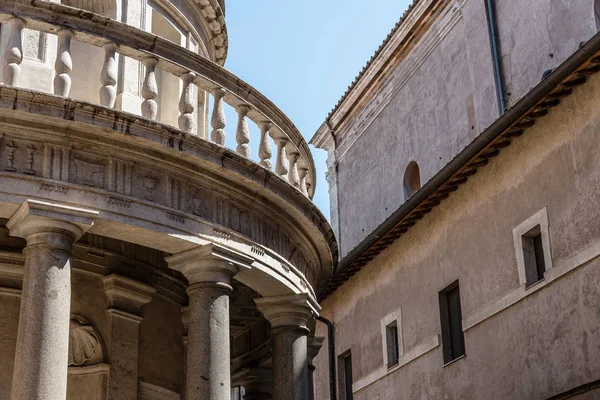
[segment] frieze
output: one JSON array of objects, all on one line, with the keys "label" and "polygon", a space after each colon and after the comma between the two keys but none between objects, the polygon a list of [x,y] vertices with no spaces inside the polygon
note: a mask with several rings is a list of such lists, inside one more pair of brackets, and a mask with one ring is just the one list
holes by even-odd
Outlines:
[{"label": "frieze", "polygon": [[73,182],[80,184],[100,188],[104,188],[105,180],[106,165],[104,160],[95,160],[90,158],[86,158],[79,154],[73,157],[72,169]]},{"label": "frieze", "polygon": [[[57,181],[70,182],[109,191],[105,196],[107,206],[126,209],[132,207],[132,200],[118,195],[129,196],[171,208],[164,211],[166,218],[179,224],[186,223],[189,215],[195,215],[212,224],[222,225],[223,229],[214,228],[214,235],[223,240],[233,240],[232,232],[236,232],[257,244],[251,248],[252,253],[262,257],[265,253],[262,246],[271,250],[285,258],[300,271],[308,274],[311,258],[292,233],[280,227],[278,223],[261,213],[250,208],[232,196],[227,196],[211,187],[201,186],[196,182],[190,182],[190,176],[177,175],[159,165],[151,166],[141,163],[97,153],[83,152],[71,143],[43,143],[10,138],[5,134],[0,139],[0,169],[4,170],[38,175]],[[44,182],[40,183],[39,190],[64,194],[69,193],[69,188],[60,184]]]},{"label": "frieze", "polygon": [[30,175],[37,175],[37,171],[42,160],[37,155],[38,146],[34,143],[28,142],[6,137],[4,137],[0,149],[0,169],[9,172],[18,172]]},{"label": "frieze", "polygon": [[69,177],[70,155],[71,149],[67,147],[47,144],[44,144],[43,150],[44,148],[42,171],[42,176],[45,178],[65,181],[69,181]]}]

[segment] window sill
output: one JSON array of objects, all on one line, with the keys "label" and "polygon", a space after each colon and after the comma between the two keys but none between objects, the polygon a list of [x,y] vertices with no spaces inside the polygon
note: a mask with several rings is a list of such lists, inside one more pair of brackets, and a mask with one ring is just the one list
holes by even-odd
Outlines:
[{"label": "window sill", "polygon": [[535,287],[543,283],[545,279],[546,278],[542,278],[528,286],[525,286],[525,289],[526,291]]},{"label": "window sill", "polygon": [[442,368],[445,368],[453,364],[462,359],[466,358],[466,354],[463,355],[456,358],[451,361],[450,361],[442,366]]}]

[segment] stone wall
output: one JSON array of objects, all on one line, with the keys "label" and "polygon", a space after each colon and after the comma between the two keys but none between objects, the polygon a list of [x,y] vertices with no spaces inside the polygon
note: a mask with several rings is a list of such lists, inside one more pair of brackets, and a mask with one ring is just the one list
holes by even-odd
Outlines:
[{"label": "stone wall", "polygon": [[[597,206],[600,196],[600,119],[596,108],[600,98],[600,77],[594,76],[542,119],[463,186],[372,261],[323,302],[323,315],[334,322],[336,329],[336,355],[352,350],[355,399],[498,399],[517,398],[544,399],[596,380],[600,364],[600,338],[598,324],[600,265],[600,211]],[[547,271],[543,281],[528,289],[520,284],[512,229],[541,210],[547,211],[552,268]],[[465,333],[466,357],[445,367],[439,335],[441,331],[438,292],[457,279],[460,283],[463,329]],[[404,355],[399,368],[388,371],[383,362],[381,320],[400,308]],[[317,360],[317,399],[328,399],[327,353],[321,352]],[[317,335],[326,336],[323,325],[319,323]]]},{"label": "stone wall", "polygon": [[[456,0],[450,3],[407,57],[396,66],[387,81],[382,83],[375,98],[355,117],[336,132],[337,198],[332,200],[332,219],[339,222],[340,254],[342,258],[366,237],[406,200],[403,188],[403,178],[406,168],[412,160],[418,163],[423,185],[498,117],[498,108],[484,1]],[[508,106],[512,106],[541,80],[543,72],[560,64],[596,32],[592,0],[582,2],[538,0],[523,3],[516,0],[498,1],[497,15]]]}]

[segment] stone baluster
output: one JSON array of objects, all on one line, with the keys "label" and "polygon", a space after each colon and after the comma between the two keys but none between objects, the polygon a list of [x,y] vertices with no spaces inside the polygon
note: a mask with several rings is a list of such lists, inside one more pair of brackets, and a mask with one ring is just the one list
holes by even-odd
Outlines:
[{"label": "stone baluster", "polygon": [[318,314],[319,308],[316,302],[309,298],[307,294],[293,294],[280,296],[257,298],[255,302],[259,310],[270,323],[271,327],[271,353],[273,377],[273,383],[272,400],[309,400],[308,366],[308,347],[307,336],[310,332],[307,326],[310,320]]},{"label": "stone baluster", "polygon": [[295,187],[299,187],[299,176],[297,163],[300,155],[295,149],[291,149],[287,154],[289,162],[289,173],[288,178],[290,183]]},{"label": "stone baluster", "polygon": [[108,385],[108,399],[138,399],[138,391],[139,326],[143,319],[141,315],[141,307],[150,302],[156,290],[152,287],[135,280],[115,274],[104,277],[104,288],[109,307],[107,311],[108,317],[108,335],[106,339],[106,345],[108,352],[108,360],[110,364],[110,377]]},{"label": "stone baluster", "polygon": [[286,155],[286,146],[289,141],[286,137],[280,137],[275,140],[277,148],[276,166],[275,169],[276,173],[284,179],[288,180],[288,167]]},{"label": "stone baluster", "polygon": [[179,271],[186,277],[189,283],[187,291],[189,299],[187,360],[186,375],[186,400],[224,400],[230,398],[231,385],[230,366],[229,303],[229,297],[232,290],[231,280],[241,267],[249,267],[253,260],[243,255],[212,244],[198,247],[175,254],[166,258],[169,268]]},{"label": "stone baluster", "polygon": [[19,84],[21,73],[21,69],[20,65],[23,59],[22,38],[22,31],[26,24],[25,20],[15,17],[13,17],[8,21],[9,35],[7,46],[5,52],[5,64],[3,70],[3,80],[5,85],[14,86],[18,86]]},{"label": "stone baluster", "polygon": [[118,65],[116,59],[116,54],[117,46],[112,42],[108,42],[103,45],[103,47],[105,54],[104,62],[101,74],[101,82],[102,86],[99,92],[100,104],[107,107],[112,108],[115,106],[117,91],[116,87],[118,72]]},{"label": "stone baluster", "polygon": [[272,155],[271,144],[269,139],[270,135],[270,130],[272,123],[268,121],[262,121],[259,125],[261,131],[261,135],[259,149],[260,165],[270,170],[272,169],[272,164],[271,160]]},{"label": "stone baluster", "polygon": [[56,95],[64,97],[68,97],[71,86],[71,79],[70,74],[72,71],[73,67],[71,55],[71,41],[73,34],[70,30],[62,29],[57,33],[58,39],[58,52],[55,64],[54,93]]},{"label": "stone baluster", "polygon": [[214,98],[213,113],[212,111],[211,125],[213,129],[211,136],[212,141],[219,145],[224,146],[226,137],[226,134],[224,129],[226,125],[226,121],[224,109],[224,98],[226,91],[222,88],[217,88],[212,91]]},{"label": "stone baluster", "polygon": [[181,75],[181,79],[183,84],[180,100],[178,106],[180,114],[178,121],[179,130],[192,134],[194,126],[194,121],[193,114],[195,109],[194,104],[193,88],[194,90],[193,82],[195,78],[195,74],[189,72]]},{"label": "stone baluster", "polygon": [[155,74],[156,65],[158,64],[158,59],[154,57],[147,57],[142,60],[142,62],[146,69],[146,73],[142,87],[142,96],[144,100],[141,106],[142,116],[149,119],[156,120],[158,112],[158,104],[156,100],[158,96],[158,87]]},{"label": "stone baluster", "polygon": [[23,400],[66,399],[69,356],[69,343],[71,290],[72,246],[93,224],[98,212],[27,199],[17,210],[8,221],[7,226],[11,236],[25,238],[27,245],[23,251],[25,262],[18,332],[11,395],[11,400]]},{"label": "stone baluster", "polygon": [[300,166],[299,168],[298,166],[299,183],[299,187],[302,193],[308,197],[308,193],[307,186],[306,178],[308,173],[308,168],[304,166]]},{"label": "stone baluster", "polygon": [[240,105],[235,109],[238,113],[238,123],[236,133],[236,140],[238,145],[236,151],[243,156],[249,158],[250,156],[250,148],[249,144],[250,138],[250,134],[248,125],[247,120],[247,115],[250,110],[250,106],[243,104],[245,105]]}]

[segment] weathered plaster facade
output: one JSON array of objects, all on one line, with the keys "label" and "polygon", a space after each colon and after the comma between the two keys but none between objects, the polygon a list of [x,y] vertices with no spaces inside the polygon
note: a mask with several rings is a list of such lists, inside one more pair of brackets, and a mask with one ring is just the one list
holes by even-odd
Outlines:
[{"label": "weathered plaster facade", "polygon": [[[433,180],[498,119],[498,109],[485,2],[471,1],[417,1],[311,141],[329,152],[332,222],[340,244],[340,284],[321,303],[323,316],[334,322],[338,393],[343,387],[343,355],[352,354],[352,389],[354,399],[594,399],[600,396],[598,379],[600,347],[598,283],[600,276],[600,216],[597,205],[600,185],[598,149],[600,120],[596,105],[600,98],[600,76],[592,75],[547,113],[540,113],[522,137],[511,138],[476,175],[452,176],[456,183],[442,197],[389,241],[372,233],[405,203],[404,173],[411,160],[419,164],[421,185]],[[597,41],[593,2],[541,1],[527,2],[496,1],[497,18],[508,108],[520,108],[519,102],[540,82],[543,73],[564,63],[588,40]],[[439,292],[459,280],[465,355],[445,366]],[[527,288],[521,272],[523,257],[521,237],[532,220],[544,231],[545,272],[541,281]],[[399,315],[399,357],[397,365],[388,368],[383,320],[390,315]],[[330,399],[328,375],[320,373],[315,381],[317,399]],[[354,264],[363,243],[372,239],[377,251]],[[328,367],[327,353],[321,351],[315,362],[318,371]],[[327,336],[324,324],[317,324],[317,335]],[[411,35],[416,38],[407,46],[403,40]],[[441,7],[435,12],[430,6],[436,2]]]},{"label": "weathered plaster facade", "polygon": [[[261,93],[221,67],[228,52],[223,0],[139,0],[107,1],[70,0],[61,2],[0,1],[3,80],[0,89],[0,356],[0,398],[16,400],[119,400],[230,399],[287,399],[290,387],[298,400],[309,399],[309,368],[316,353],[314,319],[319,313],[318,297],[326,287],[337,262],[337,247],[331,227],[312,202],[316,181],[315,167],[307,143],[289,119]],[[261,129],[261,141],[251,142],[248,124],[254,122]],[[224,107],[235,108],[239,120],[226,121]],[[237,147],[229,150],[225,145],[226,135],[234,135]]]}]

